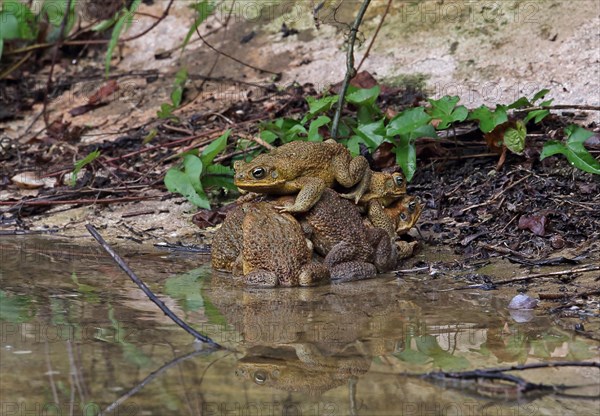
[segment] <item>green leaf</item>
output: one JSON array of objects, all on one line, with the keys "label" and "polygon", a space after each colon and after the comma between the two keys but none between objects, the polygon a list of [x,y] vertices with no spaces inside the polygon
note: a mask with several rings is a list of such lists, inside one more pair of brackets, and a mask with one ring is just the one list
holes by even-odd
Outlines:
[{"label": "green leaf", "polygon": [[396,136],[394,135],[406,136],[413,132],[417,129],[427,124],[431,121],[431,116],[425,113],[425,109],[421,107],[416,107],[403,111],[391,120],[388,125],[386,135],[389,136]]},{"label": "green leaf", "polygon": [[362,106],[365,105],[369,106],[375,103],[381,91],[380,87],[377,85],[369,89],[359,89],[350,93],[346,94],[346,101],[353,104]]},{"label": "green leaf", "polygon": [[354,130],[356,134],[362,138],[364,142],[371,151],[374,151],[386,138],[386,129],[384,125],[384,119],[380,119],[380,120],[373,123],[367,124],[361,124],[356,128]]},{"label": "green leaf", "polygon": [[323,137],[319,133],[319,128],[323,126],[328,124],[332,120],[328,117],[323,115],[324,116],[320,116],[311,122],[309,127],[308,134],[308,141],[317,142],[323,141]]},{"label": "green leaf", "polygon": [[360,143],[364,143],[364,139],[357,135],[353,135],[353,136],[346,140],[345,143],[342,141],[350,152],[353,157],[354,157],[360,154]]},{"label": "green leaf", "polygon": [[332,105],[338,101],[339,97],[338,95],[332,95],[334,96],[329,96],[318,99],[311,97],[307,97],[306,100],[309,106],[309,110],[300,123],[304,124],[314,117],[316,115],[328,111],[332,106]]},{"label": "green leaf", "polygon": [[104,20],[97,24],[93,26],[91,30],[95,32],[102,32],[108,29],[114,25],[117,21],[119,18],[119,13],[115,13],[111,18]]},{"label": "green leaf", "polygon": [[394,150],[396,156],[396,160],[397,164],[401,167],[407,181],[411,181],[412,177],[413,177],[417,167],[416,158],[416,150],[415,146],[414,141],[404,136],[400,136],[400,139]]},{"label": "green leaf", "polygon": [[184,156],[183,163],[184,170],[182,171],[174,167],[169,169],[165,176],[164,183],[169,191],[181,194],[193,204],[201,208],[210,209],[210,204],[202,186],[201,179],[203,168],[203,164],[200,158],[194,155],[189,154]]},{"label": "green leaf", "polygon": [[[45,37],[47,41],[56,41],[60,35],[60,30],[65,14],[67,4],[67,0],[45,0],[43,5],[41,14],[47,16],[48,22],[52,25],[54,30]],[[77,2],[73,1],[71,4],[65,28],[65,34],[68,34],[72,28],[75,22],[75,7]]]},{"label": "green leaf", "polygon": [[231,133],[231,129],[227,129],[221,136],[211,142],[201,153],[200,158],[204,166],[210,166],[217,155],[225,149],[227,145],[227,141]]},{"label": "green leaf", "polygon": [[4,42],[2,37],[0,35],[0,61],[2,57],[3,47]]},{"label": "green leaf", "polygon": [[181,68],[177,73],[174,80],[173,89],[171,93],[171,97],[172,105],[176,108],[180,106],[184,90],[184,88],[188,78],[188,73],[186,68]]},{"label": "green leaf", "polygon": [[87,155],[85,158],[75,163],[71,178],[70,184],[73,188],[75,186],[78,173],[80,172],[82,168],[93,161],[100,156],[100,150],[95,150]]},{"label": "green leaf", "polygon": [[202,183],[205,188],[222,188],[230,190],[237,190],[237,187],[234,185],[233,180],[234,170],[230,167],[222,165],[217,163],[218,164],[212,164],[207,167],[201,179]]},{"label": "green leaf", "polygon": [[544,98],[550,91],[549,89],[542,89],[535,94],[532,99],[532,103],[534,103],[540,99]]},{"label": "green leaf", "polygon": [[196,31],[199,26],[211,15],[215,7],[213,3],[209,1],[203,1],[190,6],[192,9],[196,11],[197,16],[189,30],[187,34],[181,47],[181,54],[189,42],[192,36]]},{"label": "green leaf", "polygon": [[274,141],[278,139],[278,135],[273,132],[268,130],[265,130],[260,133],[260,135],[261,139],[270,144],[274,142]]},{"label": "green leaf", "polygon": [[0,12],[0,39],[10,40],[15,39],[32,40],[36,39],[38,31],[38,27],[36,23],[36,19],[34,15],[26,5],[16,1],[7,1],[0,5],[2,9]]},{"label": "green leaf", "polygon": [[135,17],[134,19],[134,14],[137,10],[142,1],[143,0],[134,0],[131,4],[128,10],[128,17],[126,27],[128,29],[130,28],[132,23],[136,21]]},{"label": "green leaf", "polygon": [[528,107],[532,106],[531,102],[525,97],[520,97],[520,98],[506,107],[507,110],[512,109],[514,109]]},{"label": "green leaf", "polygon": [[465,106],[456,107],[456,105],[460,99],[458,96],[445,96],[438,100],[428,99],[428,100],[432,107],[428,112],[433,119],[439,119],[440,121],[437,127],[438,130],[447,129],[452,123],[464,121],[468,115],[468,111]]},{"label": "green leaf", "polygon": [[166,103],[162,103],[160,107],[160,110],[157,111],[157,116],[162,119],[173,118],[178,118],[172,114],[173,109],[174,111],[174,106],[170,104]]},{"label": "green leaf", "polygon": [[572,165],[586,172],[600,175],[600,163],[587,150],[582,144],[593,135],[593,133],[575,125],[571,125],[564,129],[568,139],[566,144],[552,140],[545,143],[540,156],[540,160],[556,154],[563,154]]},{"label": "green leaf", "polygon": [[110,64],[113,54],[115,48],[118,43],[119,38],[128,17],[128,14],[122,14],[117,21],[113,29],[110,40],[108,44],[107,51],[105,59],[105,74],[107,78],[110,70]]},{"label": "green leaf", "polygon": [[508,119],[505,106],[498,105],[494,111],[492,112],[488,107],[482,106],[472,111],[469,115],[468,120],[478,120],[480,124],[480,129],[485,133],[492,131],[495,127],[507,121]]},{"label": "green leaf", "polygon": [[525,146],[525,140],[527,132],[526,127],[524,122],[520,120],[516,122],[516,128],[508,128],[505,132],[503,138],[504,143],[506,147],[514,153],[521,155]]},{"label": "green leaf", "polygon": [[550,114],[549,110],[539,109],[541,110],[534,110],[529,112],[523,121],[525,122],[523,123],[527,123],[532,119],[534,119],[534,123],[538,123],[549,114]]},{"label": "green leaf", "polygon": [[551,99],[544,101],[539,104],[540,107],[546,107],[551,105],[554,100],[555,99]]},{"label": "green leaf", "polygon": [[582,144],[594,135],[594,133],[574,124],[570,124],[572,125],[567,126],[564,131],[567,137],[567,144],[576,143]]}]

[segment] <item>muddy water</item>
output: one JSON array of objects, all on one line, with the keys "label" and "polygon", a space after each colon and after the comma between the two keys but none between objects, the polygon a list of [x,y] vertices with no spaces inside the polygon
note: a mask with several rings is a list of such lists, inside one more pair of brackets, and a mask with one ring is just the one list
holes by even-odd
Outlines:
[{"label": "muddy water", "polygon": [[[600,401],[552,394],[518,398],[510,389],[439,384],[409,375],[436,370],[465,370],[529,363],[568,360],[598,360],[598,344],[558,328],[545,316],[533,314],[526,323],[517,323],[506,310],[508,300],[493,292],[434,292],[446,282],[387,277],[353,284],[304,289],[245,291],[230,285],[227,275],[212,273],[203,256],[122,252],[129,265],[176,314],[234,351],[205,352],[159,311],[104,253],[91,244],[76,246],[49,239],[4,237],[0,242],[0,415],[97,414],[103,410],[112,415],[263,415],[588,415],[597,414]],[[519,372],[531,382],[582,386],[564,393],[570,395],[599,397],[599,370],[588,368],[565,368]]]}]

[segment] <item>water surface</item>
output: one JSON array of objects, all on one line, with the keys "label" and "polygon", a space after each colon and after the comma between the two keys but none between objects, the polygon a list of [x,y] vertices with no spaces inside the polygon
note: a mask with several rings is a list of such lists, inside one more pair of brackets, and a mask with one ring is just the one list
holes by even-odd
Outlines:
[{"label": "water surface", "polygon": [[401,279],[387,277],[351,284],[299,289],[243,290],[232,285],[227,274],[212,273],[207,256],[122,251],[129,265],[176,314],[232,351],[208,352],[192,342],[191,337],[165,317],[97,246],[68,244],[56,239],[4,237],[0,241],[0,415],[43,414],[68,414],[171,415],[543,415],[597,415],[600,402],[577,396],[599,396],[599,370],[591,368],[569,368],[534,370],[514,373],[534,383],[579,385],[562,393],[520,397],[512,389],[486,385],[438,383],[412,375],[438,370],[459,371],[541,362],[598,359],[599,344],[554,326],[551,318],[538,311],[519,324],[506,309],[509,299],[494,291],[435,292],[449,283],[424,276]]}]

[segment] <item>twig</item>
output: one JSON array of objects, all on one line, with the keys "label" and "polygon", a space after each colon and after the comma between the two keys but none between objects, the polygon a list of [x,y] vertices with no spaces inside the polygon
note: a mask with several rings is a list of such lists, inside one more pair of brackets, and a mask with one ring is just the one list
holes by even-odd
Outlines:
[{"label": "twig", "polygon": [[385,10],[376,29],[372,38],[368,46],[366,51],[361,60],[356,70],[358,73],[364,62],[367,58],[376,39],[382,26],[385,19],[389,12],[391,6],[392,0],[388,0],[388,2]]},{"label": "twig", "polygon": [[242,65],[262,73],[268,73],[276,76],[277,77],[281,77],[281,72],[275,72],[261,68],[255,66],[247,63],[235,57],[217,49],[209,43],[206,40],[199,32],[198,28],[196,28],[196,33],[200,39],[204,42],[205,45],[218,54],[226,57]]},{"label": "twig", "polygon": [[537,106],[515,110],[518,112],[523,112],[546,109],[548,110],[559,109],[568,109],[583,110],[596,111],[600,111],[600,106],[584,105],[554,105],[550,106]]},{"label": "twig", "polygon": [[88,204],[90,203],[105,204],[123,202],[138,201],[156,198],[160,196],[144,196],[142,197],[129,197],[113,198],[99,199],[95,198],[68,200],[42,200],[30,201],[26,200],[17,202],[5,201],[0,201],[0,206],[47,206],[51,205],[74,204]]},{"label": "twig", "polygon": [[463,213],[471,209],[480,207],[488,205],[493,202],[507,191],[525,180],[532,176],[532,174],[529,174],[514,182],[493,196],[489,199],[482,203],[473,205],[462,209],[460,212]]},{"label": "twig", "polygon": [[65,8],[65,14],[62,20],[60,28],[58,41],[55,45],[55,49],[53,54],[52,59],[51,65],[46,86],[46,90],[43,98],[43,102],[42,115],[43,115],[46,128],[50,125],[49,118],[47,112],[48,95],[49,95],[52,84],[52,78],[56,61],[58,54],[59,49],[62,45],[64,40],[64,33],[67,21],[70,15],[70,12],[72,0],[67,0]]},{"label": "twig", "polygon": [[158,306],[161,311],[183,329],[190,334],[197,340],[205,343],[216,349],[222,349],[223,347],[207,336],[200,333],[188,325],[178,317],[159,299],[153,293],[144,283],[129,267],[125,262],[102,237],[97,231],[94,226],[90,224],[86,224],[86,228],[88,231],[119,266],[130,278],[146,295],[150,300]]},{"label": "twig", "polygon": [[354,67],[354,46],[358,30],[364,15],[370,3],[370,0],[364,0],[350,31],[347,55],[346,60],[346,74],[339,94],[339,98],[332,125],[331,138],[336,139],[337,135],[338,127],[344,105],[345,97],[350,81],[356,74],[356,70]]},{"label": "twig", "polygon": [[258,136],[248,135],[241,133],[237,133],[237,136],[247,140],[252,141],[265,148],[269,150],[273,150],[275,147],[272,145],[266,142]]},{"label": "twig", "polygon": [[207,354],[207,351],[195,351],[176,358],[165,364],[151,373],[139,383],[126,393],[113,402],[98,415],[100,416],[110,414],[124,402],[138,392],[149,383],[158,376],[170,368],[190,358],[200,355]]},{"label": "twig", "polygon": [[518,282],[522,282],[542,277],[548,277],[560,275],[565,274],[569,274],[589,272],[593,271],[600,270],[600,266],[590,265],[592,266],[584,266],[584,267],[552,272],[547,272],[543,273],[533,274],[522,276],[510,279],[501,280],[483,284],[476,284],[454,288],[439,290],[437,292],[444,292],[458,290],[462,290],[475,289],[489,286],[489,284],[496,285],[503,285]]}]

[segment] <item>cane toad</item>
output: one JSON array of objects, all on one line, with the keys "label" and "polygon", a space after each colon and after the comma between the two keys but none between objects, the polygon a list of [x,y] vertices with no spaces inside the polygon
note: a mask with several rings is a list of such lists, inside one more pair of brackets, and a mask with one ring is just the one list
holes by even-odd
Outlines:
[{"label": "cane toad", "polygon": [[[423,207],[418,196],[408,196],[408,195],[388,207],[384,208],[386,216],[393,222],[396,235],[400,236],[407,233],[414,225],[420,217]],[[398,257],[401,259],[406,258],[411,256],[417,243],[418,242],[409,242],[398,240],[400,241],[396,241],[396,247],[398,251]]]},{"label": "cane toad", "polygon": [[[379,172],[372,172],[367,190],[360,199],[358,203],[365,211],[372,225],[376,227],[384,229],[392,240],[396,238],[395,224],[385,212],[383,208],[390,205],[402,197],[406,194],[406,181],[404,175],[398,172],[391,173]],[[342,198],[348,198],[352,194],[342,194]]]},{"label": "cane toad", "polygon": [[396,264],[397,256],[395,248],[387,237],[385,231],[379,228],[367,228],[364,224],[358,208],[349,201],[343,199],[334,191],[330,189],[325,189],[321,198],[311,210],[299,217],[304,231],[313,243],[315,251],[325,257],[324,263],[330,269],[332,280],[343,281],[359,280],[374,277],[377,271],[382,272],[391,270]]},{"label": "cane toad", "polygon": [[277,208],[282,212],[306,212],[319,200],[324,189],[333,185],[336,181],[341,185],[348,188],[358,184],[352,195],[357,203],[368,186],[371,172],[366,159],[362,156],[353,158],[344,146],[330,139],[324,142],[312,142],[296,141],[285,144],[266,154],[262,154],[249,162],[236,161],[234,165],[235,173],[234,184],[243,190],[261,193],[280,195],[286,195],[298,193],[293,204],[287,204]]},{"label": "cane toad", "polygon": [[242,270],[244,282],[249,285],[265,287],[286,286],[310,286],[329,278],[329,272],[326,266],[312,261],[312,251],[305,238],[299,223],[290,214],[280,213],[268,202],[245,203],[242,207],[245,214],[242,224]]},{"label": "cane toad", "polygon": [[241,205],[239,205],[228,212],[220,228],[216,231],[212,241],[211,256],[212,269],[230,272],[241,273],[241,255],[243,243],[242,225],[245,215]]}]

